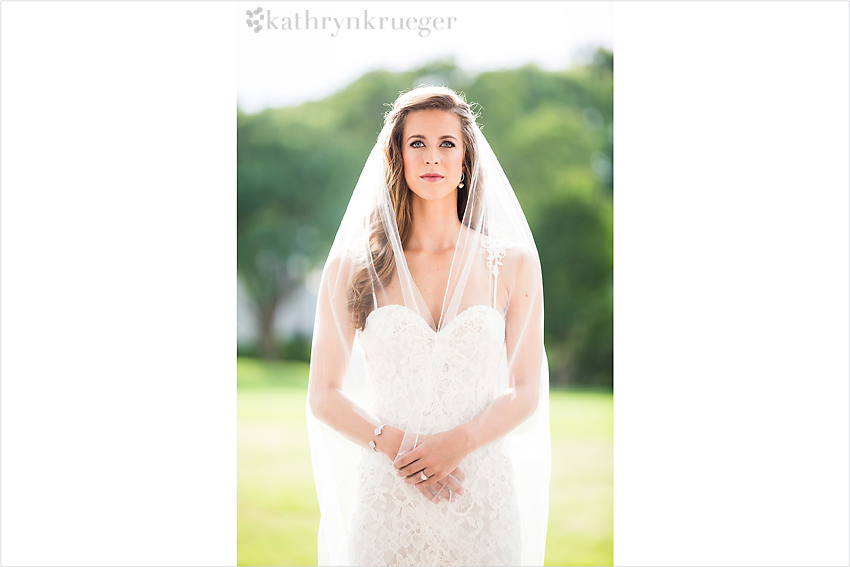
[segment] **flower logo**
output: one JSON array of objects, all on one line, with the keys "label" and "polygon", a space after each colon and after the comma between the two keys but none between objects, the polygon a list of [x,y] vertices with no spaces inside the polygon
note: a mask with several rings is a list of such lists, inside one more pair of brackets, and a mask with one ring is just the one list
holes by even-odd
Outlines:
[{"label": "flower logo", "polygon": [[[264,20],[264,14],[260,13],[264,10],[260,7],[253,11],[247,9],[245,14],[249,17],[246,21],[247,26],[254,28],[254,32],[257,33],[262,29],[262,25],[260,25],[260,20]],[[254,19],[258,16],[259,14],[259,19]]]}]

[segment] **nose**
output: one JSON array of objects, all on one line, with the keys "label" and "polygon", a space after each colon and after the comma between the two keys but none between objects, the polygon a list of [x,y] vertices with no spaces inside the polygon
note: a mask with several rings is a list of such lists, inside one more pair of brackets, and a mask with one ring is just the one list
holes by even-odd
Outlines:
[{"label": "nose", "polygon": [[426,158],[426,164],[435,164],[439,163],[439,157],[438,159],[434,153],[433,155],[433,149],[432,151],[432,155]]}]

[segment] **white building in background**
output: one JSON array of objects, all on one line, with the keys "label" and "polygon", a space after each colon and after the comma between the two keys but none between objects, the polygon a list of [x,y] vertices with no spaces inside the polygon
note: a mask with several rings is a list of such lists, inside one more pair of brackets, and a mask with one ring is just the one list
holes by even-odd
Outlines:
[{"label": "white building in background", "polygon": [[[291,295],[288,299],[279,305],[276,312],[274,329],[278,340],[297,336],[308,338],[312,337],[312,333],[317,303],[317,294],[305,285],[300,285]],[[259,339],[259,327],[256,316],[248,295],[241,283],[237,282],[237,344],[255,344]]]}]

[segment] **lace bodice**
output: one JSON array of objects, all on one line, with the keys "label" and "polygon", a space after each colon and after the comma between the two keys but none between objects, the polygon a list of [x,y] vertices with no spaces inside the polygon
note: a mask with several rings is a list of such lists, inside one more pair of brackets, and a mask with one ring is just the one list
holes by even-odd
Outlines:
[{"label": "lace bodice", "polygon": [[495,397],[495,380],[503,352],[505,324],[501,314],[490,306],[476,305],[462,312],[436,333],[420,316],[404,306],[389,305],[372,312],[360,337],[365,355],[373,411],[385,421],[405,430],[408,417],[425,403],[421,433],[430,434],[446,430],[475,418]]},{"label": "lace bodice", "polygon": [[[464,494],[454,503],[431,504],[414,488],[403,483],[385,456],[365,448],[361,454],[357,494],[349,532],[349,552],[352,564],[411,565],[476,565],[519,564],[521,541],[519,517],[511,461],[501,439],[471,452],[460,465],[467,477]],[[498,373],[505,346],[505,320],[499,311],[490,305],[475,305],[463,311],[436,332],[416,313],[402,305],[386,305],[371,312],[359,337],[365,357],[372,411],[381,421],[405,430],[414,416],[421,434],[431,434],[448,430],[477,417],[495,397]],[[504,249],[491,245],[489,266],[495,282]]]}]

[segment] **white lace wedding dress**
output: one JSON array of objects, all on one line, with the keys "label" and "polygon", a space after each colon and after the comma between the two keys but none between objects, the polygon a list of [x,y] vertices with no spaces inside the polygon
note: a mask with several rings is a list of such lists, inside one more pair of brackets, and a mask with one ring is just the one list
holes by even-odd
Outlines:
[{"label": "white lace wedding dress", "polygon": [[[386,455],[364,448],[356,467],[356,486],[348,533],[349,562],[353,565],[520,565],[522,537],[512,464],[503,440],[497,440],[470,453],[461,463],[465,492],[454,502],[430,503],[418,490],[402,481]],[[497,375],[505,344],[505,320],[497,310],[487,305],[475,305],[461,312],[437,333],[416,313],[402,305],[386,305],[371,312],[360,335],[372,398],[371,412],[382,421],[405,431],[409,416],[422,414],[421,433],[431,434],[451,429],[478,416],[495,397]],[[504,250],[491,251],[488,264],[496,276]]]}]

